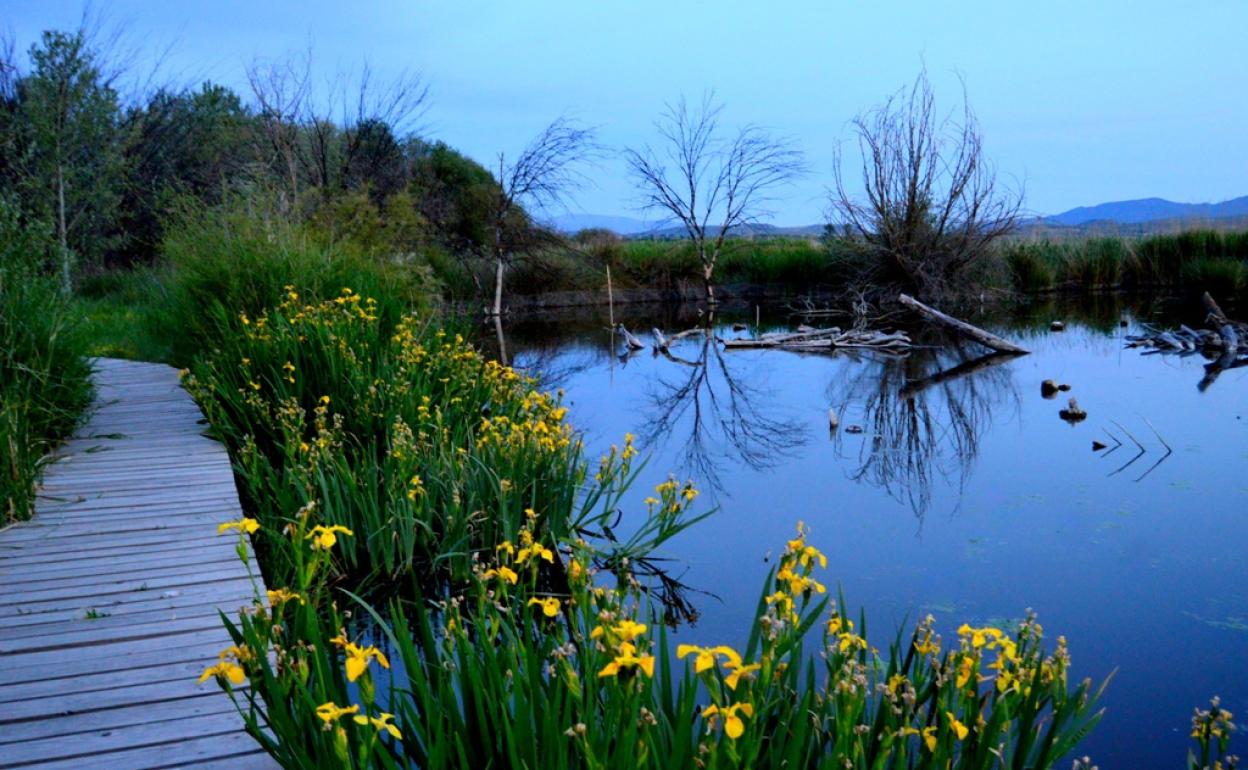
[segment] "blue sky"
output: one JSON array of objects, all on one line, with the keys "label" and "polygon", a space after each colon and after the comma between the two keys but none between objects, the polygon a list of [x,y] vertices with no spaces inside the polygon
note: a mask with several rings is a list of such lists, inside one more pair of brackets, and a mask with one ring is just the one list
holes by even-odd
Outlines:
[{"label": "blue sky", "polygon": [[[346,2],[257,0],[114,0],[96,5],[152,50],[175,44],[167,66],[185,80],[207,77],[241,88],[246,61],[310,48],[324,77],[367,58],[380,77],[409,68],[423,72],[432,91],[425,131],[486,162],[500,151],[514,152],[552,118],[567,112],[601,128],[601,140],[615,147],[645,143],[653,137],[651,123],[666,101],[712,89],[726,106],[724,123],[757,122],[796,139],[806,152],[813,172],[775,205],[780,225],[820,222],[837,143],[849,139],[848,120],[909,81],[925,62],[943,105],[956,106],[961,76],[983,127],[987,153],[1002,172],[1025,183],[1027,209],[1044,214],[1109,200],[1157,196],[1185,202],[1214,201],[1248,194],[1248,50],[1248,2],[1237,0],[1018,3],[1010,0],[954,2],[763,2],[475,0]],[[81,2],[6,0],[0,18],[25,49],[42,28],[74,26],[81,13]],[[594,176],[597,184],[577,195],[578,211],[632,216],[635,197],[619,161],[608,160]]]}]

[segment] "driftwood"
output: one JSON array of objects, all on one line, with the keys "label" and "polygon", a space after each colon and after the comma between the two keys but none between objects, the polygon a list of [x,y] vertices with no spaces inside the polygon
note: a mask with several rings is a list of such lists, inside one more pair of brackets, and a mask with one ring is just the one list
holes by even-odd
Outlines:
[{"label": "driftwood", "polygon": [[1205,375],[1197,385],[1202,392],[1212,385],[1224,370],[1248,366],[1248,350],[1243,343],[1248,342],[1248,324],[1228,318],[1209,293],[1205,292],[1201,299],[1207,313],[1205,322],[1213,328],[1193,329],[1183,324],[1177,329],[1161,330],[1146,326],[1147,334],[1127,335],[1127,348],[1150,348],[1145,354],[1160,353],[1177,353],[1181,355],[1202,354],[1212,360],[1205,365]]},{"label": "driftwood", "polygon": [[1147,334],[1126,336],[1127,347],[1147,347],[1162,352],[1185,352],[1206,351],[1218,354],[1219,359],[1226,359],[1225,366],[1229,368],[1242,350],[1241,340],[1248,340],[1248,324],[1229,319],[1210,295],[1206,291],[1201,299],[1207,311],[1206,322],[1215,328],[1208,329],[1194,329],[1182,324],[1176,329],[1163,330],[1145,326]]},{"label": "driftwood", "polygon": [[801,351],[823,351],[865,349],[889,351],[894,353],[908,351],[914,346],[905,332],[884,332],[864,330],[851,330],[843,331],[837,327],[826,329],[817,329],[789,334],[768,334],[756,339],[721,339],[726,350],[739,349],[776,348]]},{"label": "driftwood", "polygon": [[1019,355],[1029,353],[1029,351],[1005,339],[941,312],[905,294],[900,294],[899,299],[900,303],[916,311],[927,319],[1000,353],[1007,353]]}]

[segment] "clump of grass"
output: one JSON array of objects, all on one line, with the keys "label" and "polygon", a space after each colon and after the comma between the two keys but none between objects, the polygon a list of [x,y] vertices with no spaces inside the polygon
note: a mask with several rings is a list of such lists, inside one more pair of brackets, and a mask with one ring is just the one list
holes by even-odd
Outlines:
[{"label": "clump of grass", "polygon": [[1070,245],[1066,248],[1060,271],[1061,281],[1084,290],[1098,290],[1119,286],[1126,265],[1131,257],[1127,244],[1117,237],[1092,238]]},{"label": "clump of grass", "polygon": [[34,489],[45,454],[74,429],[91,399],[90,368],[84,355],[86,346],[79,319],[52,279],[42,273],[51,248],[45,227],[21,221],[16,206],[6,199],[0,199],[0,497],[3,501],[0,524],[23,520],[33,513]]},{"label": "clump of grass", "polygon": [[435,284],[425,264],[368,252],[346,240],[328,241],[313,228],[267,208],[263,196],[213,207],[189,204],[172,217],[161,248],[169,266],[168,301],[159,325],[175,335],[170,341],[175,362],[189,362],[197,352],[213,348],[222,333],[215,322],[219,310],[257,315],[281,301],[286,284],[296,283],[309,298],[332,298],[347,285],[379,299],[378,312],[393,321],[409,309],[427,306]]},{"label": "clump of grass", "polygon": [[1236,297],[1248,287],[1248,267],[1243,260],[1220,257],[1199,257],[1185,263],[1181,271],[1182,283],[1196,292],[1207,291],[1218,297]]},{"label": "clump of grass", "polygon": [[1005,246],[1004,258],[1011,285],[1016,291],[1027,293],[1049,291],[1055,287],[1057,278],[1057,268],[1060,263],[1060,249],[1051,243],[1016,242]]}]

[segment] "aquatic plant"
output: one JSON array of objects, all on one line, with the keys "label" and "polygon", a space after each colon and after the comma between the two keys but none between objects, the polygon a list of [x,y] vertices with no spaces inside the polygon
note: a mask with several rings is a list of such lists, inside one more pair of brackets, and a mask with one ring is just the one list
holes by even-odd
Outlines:
[{"label": "aquatic plant", "polygon": [[[1031,615],[1012,628],[960,626],[946,643],[929,617],[881,651],[869,640],[864,615],[855,621],[844,613],[844,598],[832,603],[819,575],[828,562],[801,524],[764,584],[745,646],[673,644],[664,626],[653,627],[645,595],[632,580],[595,575],[593,547],[583,539],[543,542],[526,528],[491,551],[479,551],[464,592],[407,605],[391,602],[386,619],[345,590],[331,589],[332,549],[314,548],[317,510],[309,506],[294,516],[286,533],[300,560],[293,587],[271,591],[229,626],[234,643],[203,671],[202,679],[216,679],[235,701],[252,734],[284,768],[312,767],[775,768],[787,767],[922,768],[1054,767],[1096,725],[1101,688],[1069,683],[1070,657],[1063,639],[1046,646],[1042,628]],[[684,509],[696,496],[679,484],[662,484],[652,510]],[[348,633],[346,616],[360,610],[377,623],[371,637]]]}]

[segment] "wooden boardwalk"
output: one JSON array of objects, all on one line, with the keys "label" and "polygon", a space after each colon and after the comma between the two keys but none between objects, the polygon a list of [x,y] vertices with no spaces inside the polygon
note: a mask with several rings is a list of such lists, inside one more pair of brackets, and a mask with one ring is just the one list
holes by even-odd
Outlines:
[{"label": "wooden boardwalk", "polygon": [[253,588],[235,552],[236,536],[217,536],[217,524],[242,516],[228,456],[222,445],[204,436],[203,414],[180,386],[175,369],[161,365],[102,359],[96,362],[97,402],[89,420],[46,469],[34,519],[0,531],[0,768],[127,770],[140,768],[249,769],[276,767],[242,729],[242,720],[215,682],[197,685],[197,676],[231,641],[217,614],[252,603]]}]

